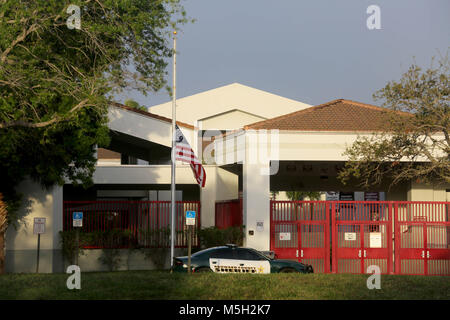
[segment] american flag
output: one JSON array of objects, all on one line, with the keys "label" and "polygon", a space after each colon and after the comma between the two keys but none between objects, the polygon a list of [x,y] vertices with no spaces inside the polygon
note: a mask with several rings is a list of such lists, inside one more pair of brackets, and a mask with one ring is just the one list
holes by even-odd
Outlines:
[{"label": "american flag", "polygon": [[196,156],[182,132],[176,124],[176,136],[175,151],[176,155],[175,156],[176,160],[183,161],[181,162],[189,163],[196,179],[200,187],[204,187],[206,179],[206,173],[201,163]]}]

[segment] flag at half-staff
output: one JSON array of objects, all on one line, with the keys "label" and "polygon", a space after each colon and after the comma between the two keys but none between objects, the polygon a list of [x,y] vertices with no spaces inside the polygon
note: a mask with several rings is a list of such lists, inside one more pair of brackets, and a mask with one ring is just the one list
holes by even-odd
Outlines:
[{"label": "flag at half-staff", "polygon": [[176,124],[176,144],[175,151],[176,155],[175,156],[176,160],[184,162],[189,163],[194,174],[196,180],[200,187],[204,187],[206,179],[206,173],[201,163],[196,156],[182,132]]}]

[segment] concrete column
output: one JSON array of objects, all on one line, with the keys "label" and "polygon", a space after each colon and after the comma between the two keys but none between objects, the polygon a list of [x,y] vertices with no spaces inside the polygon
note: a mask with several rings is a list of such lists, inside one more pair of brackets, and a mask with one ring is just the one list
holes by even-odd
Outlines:
[{"label": "concrete column", "polygon": [[215,206],[217,186],[216,183],[216,174],[217,168],[216,166],[204,165],[206,173],[206,180],[205,187],[201,189],[200,193],[201,209],[201,227],[203,228],[210,227],[215,225]]},{"label": "concrete column", "polygon": [[[243,207],[244,213],[245,237],[244,246],[258,250],[267,251],[270,247],[270,175],[261,174],[262,169],[268,169],[269,163],[264,165],[260,164],[252,164],[247,161],[245,161],[243,165]],[[258,230],[257,226],[257,222],[263,222],[263,230]],[[249,234],[253,231],[253,235]]]}]

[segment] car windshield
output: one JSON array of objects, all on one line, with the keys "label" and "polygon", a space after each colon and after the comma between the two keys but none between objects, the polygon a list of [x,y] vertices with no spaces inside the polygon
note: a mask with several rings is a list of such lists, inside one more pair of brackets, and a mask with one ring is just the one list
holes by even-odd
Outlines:
[{"label": "car windshield", "polygon": [[258,251],[257,252],[257,253],[263,256],[263,257],[268,259],[269,260],[273,260],[273,259],[270,255],[270,253],[266,253]]},{"label": "car windshield", "polygon": [[199,257],[203,255],[208,255],[215,250],[217,250],[217,248],[207,248],[209,249],[205,249],[197,252],[193,254],[192,253],[192,257]]},{"label": "car windshield", "polygon": [[[214,248],[210,248],[199,251],[191,255],[193,256],[190,257],[200,258],[198,257],[206,256],[204,257],[208,256],[208,257],[213,253],[217,251],[221,251],[221,249],[228,249],[225,247],[212,247]],[[262,259],[273,260],[269,255],[251,248],[246,248],[246,249],[255,254],[261,257]]]}]

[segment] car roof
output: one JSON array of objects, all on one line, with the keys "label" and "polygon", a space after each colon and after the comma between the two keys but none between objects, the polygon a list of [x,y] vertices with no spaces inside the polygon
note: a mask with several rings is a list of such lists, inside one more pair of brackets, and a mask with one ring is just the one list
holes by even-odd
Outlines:
[{"label": "car roof", "polygon": [[195,253],[197,253],[211,251],[221,249],[232,249],[239,248],[246,249],[250,249],[252,248],[247,248],[239,247],[235,245],[223,245],[225,246],[220,246],[212,247],[201,250]]}]

